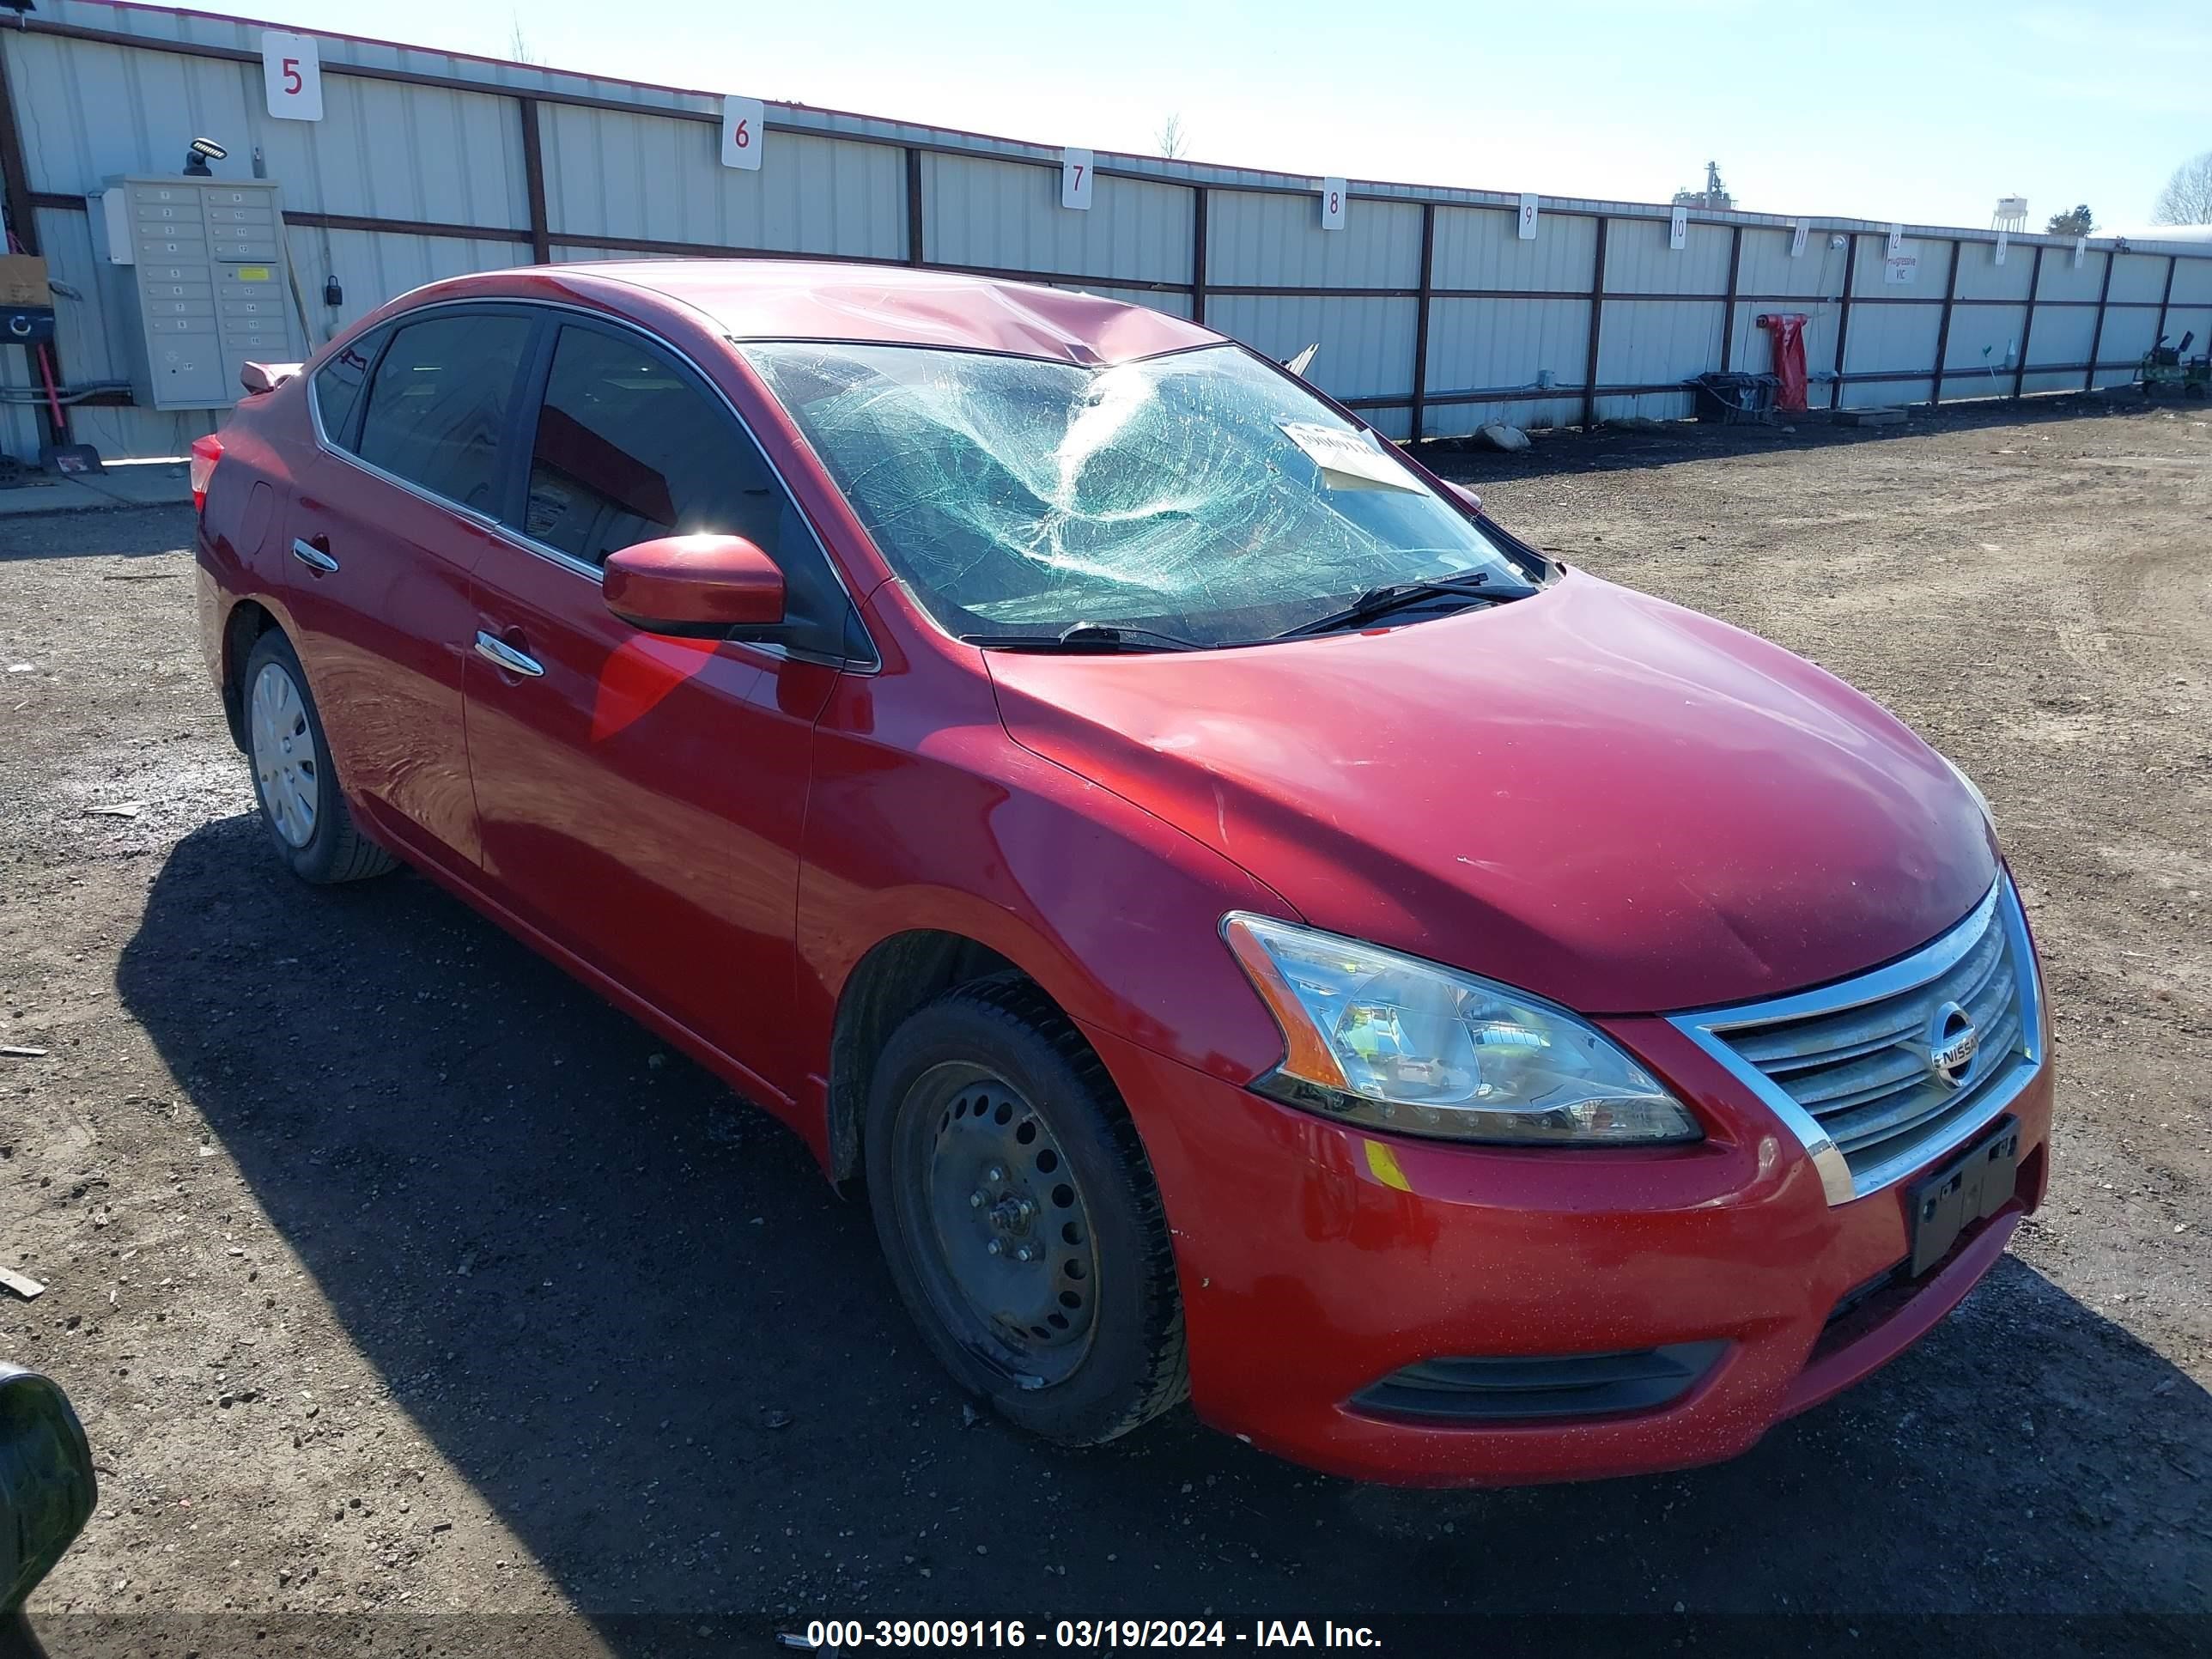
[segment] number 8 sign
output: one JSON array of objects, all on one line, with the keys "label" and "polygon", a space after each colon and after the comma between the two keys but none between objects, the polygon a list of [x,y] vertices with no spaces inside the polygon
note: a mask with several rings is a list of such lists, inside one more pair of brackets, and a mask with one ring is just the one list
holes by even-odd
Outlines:
[{"label": "number 8 sign", "polygon": [[1346,181],[1340,178],[1323,179],[1320,199],[1321,208],[1321,228],[1326,231],[1341,230],[1346,224]]},{"label": "number 8 sign", "polygon": [[725,97],[722,120],[721,161],[726,167],[757,171],[762,166],[762,153],[765,135],[765,111],[763,100],[732,94]]},{"label": "number 8 sign", "polygon": [[313,36],[265,29],[260,36],[268,114],[277,119],[319,121],[324,117],[318,44]]}]

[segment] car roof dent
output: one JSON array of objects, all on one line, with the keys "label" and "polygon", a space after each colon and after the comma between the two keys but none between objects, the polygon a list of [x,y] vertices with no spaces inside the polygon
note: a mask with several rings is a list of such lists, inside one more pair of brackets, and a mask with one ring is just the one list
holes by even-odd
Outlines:
[{"label": "car roof dent", "polygon": [[1222,342],[1213,331],[1147,308],[1088,293],[939,270],[822,261],[750,259],[680,259],[578,264],[474,275],[434,285],[439,298],[544,297],[545,284],[568,288],[578,300],[626,309],[607,285],[642,289],[687,307],[732,340],[811,340],[908,344],[1015,355],[1088,366],[1108,364]]}]

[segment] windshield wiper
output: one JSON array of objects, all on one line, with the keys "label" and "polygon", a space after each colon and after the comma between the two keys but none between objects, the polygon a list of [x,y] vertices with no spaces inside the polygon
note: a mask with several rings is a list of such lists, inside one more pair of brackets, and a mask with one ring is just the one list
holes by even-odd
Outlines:
[{"label": "windshield wiper", "polygon": [[962,635],[963,641],[981,646],[1030,650],[1060,650],[1109,653],[1129,651],[1152,652],[1204,649],[1201,642],[1137,626],[1079,622],[1054,634],[969,634]]},{"label": "windshield wiper", "polygon": [[1440,596],[1457,596],[1497,603],[1526,596],[1519,591],[1488,587],[1489,572],[1478,572],[1391,584],[1367,590],[1345,607],[1283,631],[1273,638],[1285,639],[1305,636],[1358,626],[1419,602]]}]

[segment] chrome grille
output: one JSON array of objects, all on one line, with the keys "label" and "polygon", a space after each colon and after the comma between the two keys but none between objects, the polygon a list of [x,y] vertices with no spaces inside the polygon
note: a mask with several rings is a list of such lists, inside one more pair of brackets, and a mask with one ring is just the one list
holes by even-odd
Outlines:
[{"label": "chrome grille", "polygon": [[[1947,933],[1905,958],[1838,985],[1770,1001],[1680,1017],[1674,1023],[1751,1086],[1798,1134],[1819,1163],[1832,1204],[1884,1187],[1963,1141],[2013,1098],[2041,1066],[2041,1029],[2035,970],[2017,896],[2002,878],[1972,913]],[[1970,1060],[1950,1081],[1934,1062],[1939,1027],[1952,1005],[1963,1011],[1979,1042]]]}]

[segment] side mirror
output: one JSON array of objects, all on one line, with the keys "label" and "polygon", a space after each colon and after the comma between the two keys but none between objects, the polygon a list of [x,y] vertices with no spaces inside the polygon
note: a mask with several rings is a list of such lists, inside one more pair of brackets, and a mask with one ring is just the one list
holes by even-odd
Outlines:
[{"label": "side mirror", "polygon": [[1483,512],[1482,499],[1477,492],[1461,483],[1446,480],[1443,486],[1452,497],[1470,514],[1479,517]]},{"label": "side mirror", "polygon": [[240,368],[240,383],[248,394],[258,394],[273,391],[297,376],[302,366],[298,363],[275,363],[247,362]]},{"label": "side mirror", "polygon": [[86,1435],[63,1389],[40,1374],[0,1363],[0,1626],[14,1616],[33,1587],[46,1577],[86,1523],[96,1504],[96,1480]]},{"label": "side mirror", "polygon": [[782,574],[770,557],[750,540],[736,536],[708,534],[664,538],[626,547],[609,556],[604,565],[604,602],[612,614],[649,633],[691,637],[720,637],[732,631],[770,629],[784,621],[786,593]]}]

